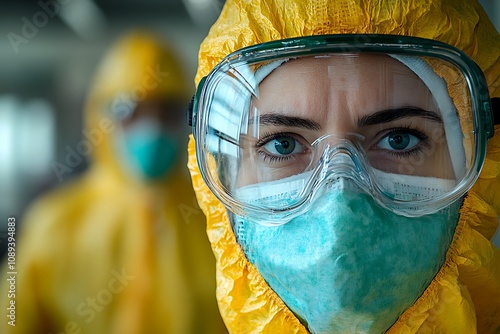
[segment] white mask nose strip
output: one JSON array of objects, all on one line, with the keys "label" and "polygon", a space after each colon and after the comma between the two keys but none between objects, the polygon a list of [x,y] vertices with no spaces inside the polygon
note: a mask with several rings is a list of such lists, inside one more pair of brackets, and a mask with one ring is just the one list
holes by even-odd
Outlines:
[{"label": "white mask nose strip", "polygon": [[312,175],[312,171],[307,172],[295,175],[279,180],[249,185],[236,189],[235,196],[238,200],[249,203],[273,203],[276,201],[286,201],[290,198],[295,198],[305,188],[307,183]]},{"label": "white mask nose strip", "polygon": [[379,170],[373,169],[373,172],[379,185],[386,191],[394,196],[396,200],[409,201],[422,200],[436,197],[444,194],[452,190],[456,185],[456,181],[453,179],[445,179],[433,177],[428,177],[387,173]]},{"label": "white mask nose strip", "polygon": [[[457,185],[455,180],[419,176],[395,174],[373,169],[373,173],[379,186],[398,200],[407,201],[423,200],[442,195],[452,190]],[[300,193],[306,186],[313,172],[311,171],[279,180],[245,186],[236,190],[235,195],[238,200],[249,203],[278,206],[285,205],[289,205],[290,198],[297,198]],[[326,183],[327,189],[343,189],[355,191],[360,189],[350,178],[342,176]]]}]

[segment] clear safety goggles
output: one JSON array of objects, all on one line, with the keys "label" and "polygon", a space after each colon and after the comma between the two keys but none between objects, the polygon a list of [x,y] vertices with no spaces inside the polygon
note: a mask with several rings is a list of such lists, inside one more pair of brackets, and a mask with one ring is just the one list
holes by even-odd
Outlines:
[{"label": "clear safety goggles", "polygon": [[277,224],[285,222],[309,208],[316,198],[340,179],[350,178],[358,188],[370,195],[382,206],[404,216],[418,216],[438,211],[463,196],[475,182],[483,165],[487,140],[494,134],[490,99],[484,75],[478,66],[460,50],[440,42],[412,37],[384,35],[328,35],[297,38],[271,42],[242,49],[226,57],[200,82],[190,110],[199,168],[208,187],[232,212]]}]

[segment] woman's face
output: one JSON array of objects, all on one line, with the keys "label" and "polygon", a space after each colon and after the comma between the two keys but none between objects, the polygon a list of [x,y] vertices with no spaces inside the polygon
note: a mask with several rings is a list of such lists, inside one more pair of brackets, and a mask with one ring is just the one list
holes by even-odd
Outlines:
[{"label": "woman's face", "polygon": [[327,141],[332,145],[338,144],[340,139],[356,140],[365,152],[369,163],[373,168],[392,173],[452,179],[454,175],[440,113],[429,90],[417,75],[396,59],[382,55],[346,55],[317,58],[309,57],[288,61],[277,68],[260,83],[258,99],[252,101],[252,118],[259,117],[259,131],[244,140],[245,153],[243,166],[261,171],[258,181],[255,173],[241,173],[247,176],[240,180],[240,185],[273,180],[301,173],[311,164],[318,155],[315,151],[325,146],[321,142]]}]

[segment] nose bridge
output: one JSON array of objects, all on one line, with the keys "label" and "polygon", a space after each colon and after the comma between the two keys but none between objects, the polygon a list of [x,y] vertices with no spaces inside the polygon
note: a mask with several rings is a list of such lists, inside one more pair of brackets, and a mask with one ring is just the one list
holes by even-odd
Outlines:
[{"label": "nose bridge", "polygon": [[360,144],[356,141],[345,138],[340,138],[336,136],[329,136],[321,139],[321,143],[318,148],[322,151],[320,159],[320,163],[322,171],[321,173],[323,179],[329,179],[341,177],[345,177],[355,179],[359,181],[367,179],[367,160]]}]

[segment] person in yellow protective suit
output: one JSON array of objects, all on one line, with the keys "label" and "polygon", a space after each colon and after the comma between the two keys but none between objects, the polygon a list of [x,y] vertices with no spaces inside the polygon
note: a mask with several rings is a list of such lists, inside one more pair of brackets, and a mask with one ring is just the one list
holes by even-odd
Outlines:
[{"label": "person in yellow protective suit", "polygon": [[185,107],[188,85],[181,67],[173,52],[151,33],[133,30],[119,39],[106,55],[97,71],[86,105],[86,127],[84,133],[92,147],[91,163],[84,175],[38,200],[24,218],[17,249],[15,296],[6,301],[7,291],[3,282],[2,296],[4,309],[11,299],[15,301],[15,317],[2,320],[2,333],[137,333],[226,333],[215,299],[215,273],[213,255],[207,240],[203,215],[196,202],[185,163],[187,158],[182,137],[186,138]]},{"label": "person in yellow protective suit", "polygon": [[208,235],[217,260],[217,300],[229,333],[500,333],[500,250],[490,242],[497,230],[500,211],[500,135],[498,103],[500,96],[500,37],[477,0],[355,0],[316,1],[312,0],[227,0],[220,16],[200,46],[196,94],[190,109],[193,132],[189,144],[189,166],[198,201],[207,218]]}]

